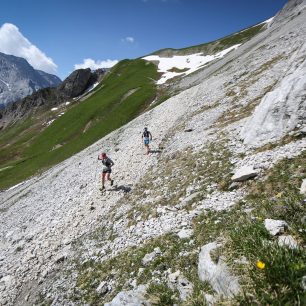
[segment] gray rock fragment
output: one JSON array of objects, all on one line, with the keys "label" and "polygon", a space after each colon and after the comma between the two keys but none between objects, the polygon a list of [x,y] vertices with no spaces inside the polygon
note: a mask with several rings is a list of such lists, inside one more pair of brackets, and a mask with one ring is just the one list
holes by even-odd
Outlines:
[{"label": "gray rock fragment", "polygon": [[207,305],[211,306],[215,304],[217,300],[216,297],[210,294],[205,294],[204,297],[207,304]]},{"label": "gray rock fragment", "polygon": [[96,290],[96,292],[100,294],[100,295],[104,295],[111,290],[111,288],[108,284],[107,282],[103,281],[99,284],[99,285]]},{"label": "gray rock fragment", "polygon": [[252,178],[256,177],[258,174],[259,173],[255,170],[254,170],[253,166],[243,166],[235,172],[235,173],[231,178],[233,182],[241,182],[249,179]]},{"label": "gray rock fragment", "polygon": [[193,234],[193,229],[184,229],[180,230],[177,234],[178,235],[180,239],[189,239]]},{"label": "gray rock fragment", "polygon": [[214,290],[220,295],[226,297],[232,297],[240,291],[240,287],[237,278],[231,275],[225,263],[220,259],[217,264],[212,260],[210,253],[212,251],[220,246],[215,242],[210,243],[202,247],[199,255],[198,272],[199,277],[201,281],[208,281]]},{"label": "gray rock fragment", "polygon": [[300,193],[304,195],[306,195],[306,179],[303,179],[300,189]]},{"label": "gray rock fragment", "polygon": [[290,248],[290,249],[294,249],[298,248],[298,244],[296,240],[290,235],[283,235],[278,237],[278,244],[281,246],[286,246]]},{"label": "gray rock fragment", "polygon": [[142,262],[143,265],[146,265],[153,260],[154,260],[155,257],[161,254],[161,252],[160,248],[156,247],[158,248],[155,248],[153,252],[147,254],[143,257]]},{"label": "gray rock fragment", "polygon": [[123,291],[119,292],[116,296],[111,302],[103,304],[105,305],[103,306],[150,306],[151,304],[144,298],[146,291],[147,287],[143,285],[139,285],[136,289],[128,291]]},{"label": "gray rock fragment", "polygon": [[179,270],[169,275],[168,276],[168,285],[171,289],[175,290],[175,289],[179,291],[180,297],[181,300],[185,301],[193,292],[193,284],[186,278],[182,275],[181,274]]},{"label": "gray rock fragment", "polygon": [[275,235],[284,233],[286,227],[287,229],[288,225],[285,221],[281,220],[265,219],[264,221],[265,227],[269,232],[271,235],[275,236]]}]

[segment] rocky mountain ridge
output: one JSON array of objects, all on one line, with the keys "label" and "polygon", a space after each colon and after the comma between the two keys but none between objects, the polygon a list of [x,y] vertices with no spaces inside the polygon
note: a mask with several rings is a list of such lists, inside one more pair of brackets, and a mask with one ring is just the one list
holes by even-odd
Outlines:
[{"label": "rocky mountain ridge", "polygon": [[78,69],[73,72],[62,82],[58,86],[41,89],[14,103],[8,104],[4,109],[0,110],[0,129],[5,127],[12,123],[24,118],[32,112],[36,112],[44,110],[50,110],[50,109],[79,96],[83,94],[88,90],[96,83],[100,81],[107,71],[107,69],[98,69],[95,71],[91,71],[89,67],[86,69]]},{"label": "rocky mountain ridge", "polygon": [[[178,82],[174,85],[185,90],[79,153],[40,175],[1,193],[0,262],[0,302],[4,305],[145,305],[217,305],[224,302],[233,305],[250,303],[261,305],[274,301],[284,304],[302,304],[305,290],[305,213],[305,200],[306,158],[305,121],[306,113],[305,96],[306,18],[305,1],[291,0],[289,7],[295,7],[294,19],[289,12],[264,31],[217,63]],[[115,187],[108,186],[104,195],[99,192],[101,167],[96,158],[103,149],[114,161],[113,175]],[[143,126],[148,126],[153,136],[150,156],[144,155],[141,139]]]},{"label": "rocky mountain ridge", "polygon": [[6,105],[14,102],[25,97],[42,88],[50,87],[54,87],[60,84],[61,80],[56,76],[39,70],[35,70],[25,59],[11,55],[0,53],[0,108],[2,108]]}]

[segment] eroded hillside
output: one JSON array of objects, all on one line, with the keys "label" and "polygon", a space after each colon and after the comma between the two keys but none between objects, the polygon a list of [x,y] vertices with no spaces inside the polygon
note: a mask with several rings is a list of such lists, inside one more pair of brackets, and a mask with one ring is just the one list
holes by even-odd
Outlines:
[{"label": "eroded hillside", "polygon": [[[91,146],[40,175],[25,182],[21,185],[1,193],[0,300],[3,305],[153,305],[260,304],[302,305],[305,301],[305,180],[306,176],[305,101],[305,57],[306,19],[305,2],[298,1],[293,17],[285,15],[267,29],[217,63],[180,81],[176,85],[187,89],[103,138]],[[101,166],[96,159],[100,151],[106,151],[115,163],[113,174],[115,187],[108,186],[104,195],[99,192]],[[143,126],[148,126],[153,136],[150,156],[145,155],[141,140]],[[257,120],[258,111],[263,119],[271,117],[284,124],[277,125]],[[258,138],[255,143],[246,140],[255,131]],[[282,132],[270,133],[277,127]]]}]

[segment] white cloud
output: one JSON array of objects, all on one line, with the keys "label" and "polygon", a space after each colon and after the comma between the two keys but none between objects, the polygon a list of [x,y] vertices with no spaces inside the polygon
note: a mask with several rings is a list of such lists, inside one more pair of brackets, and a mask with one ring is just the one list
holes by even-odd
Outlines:
[{"label": "white cloud", "polygon": [[16,56],[24,58],[36,69],[44,71],[49,73],[56,74],[57,66],[50,57],[48,57],[40,50],[27,39],[22,34],[17,27],[13,24],[9,23],[4,23],[0,28],[0,52],[7,54]]},{"label": "white cloud", "polygon": [[122,42],[133,43],[135,42],[135,39],[133,37],[127,36],[129,37],[126,37],[121,40]]},{"label": "white cloud", "polygon": [[82,64],[75,64],[74,67],[76,69],[82,69],[89,68],[93,70],[95,70],[101,68],[110,68],[119,62],[117,61],[119,60],[112,60],[108,59],[104,61],[99,61],[101,60],[94,61],[93,59],[87,58],[88,59],[84,59]]}]

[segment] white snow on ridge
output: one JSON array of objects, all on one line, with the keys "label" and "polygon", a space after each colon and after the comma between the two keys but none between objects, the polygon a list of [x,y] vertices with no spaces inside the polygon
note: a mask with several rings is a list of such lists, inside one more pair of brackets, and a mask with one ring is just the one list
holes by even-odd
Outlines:
[{"label": "white snow on ridge", "polygon": [[54,119],[53,119],[49,121],[44,125],[48,126],[53,122],[56,120]]},{"label": "white snow on ridge", "polygon": [[275,18],[273,17],[270,18],[259,24],[269,23]]},{"label": "white snow on ridge", "polygon": [[99,82],[94,83],[90,88],[87,88],[89,89],[85,92],[88,92],[92,90],[98,85],[99,85]]},{"label": "white snow on ridge", "polygon": [[246,31],[250,29],[258,26],[264,24],[268,24],[272,22],[274,18],[275,17],[272,17],[266,20],[251,27],[250,27],[238,32],[239,33],[245,32]]},{"label": "white snow on ridge", "polygon": [[24,184],[30,180],[26,180],[13,186],[7,189],[6,191],[9,191],[14,189]]},{"label": "white snow on ridge", "polygon": [[94,89],[101,83],[97,82],[95,83],[88,88],[85,92],[78,96],[73,98],[73,100],[78,100],[84,97],[90,92],[94,90]]},{"label": "white snow on ridge", "polygon": [[[226,54],[231,51],[239,47],[242,44],[238,44],[229,48],[217,53],[213,55],[203,55],[202,53],[198,53],[184,56],[174,56],[170,58],[165,57],[161,57],[157,55],[152,55],[143,57],[144,60],[151,61],[158,61],[158,71],[164,74],[162,76],[157,82],[157,84],[164,84],[168,80],[181,75],[187,75],[201,68],[206,64],[216,59],[222,58]],[[189,69],[181,72],[169,71],[175,68],[183,70]]]}]

